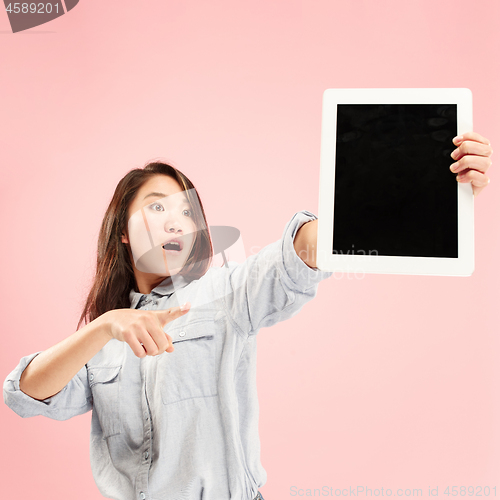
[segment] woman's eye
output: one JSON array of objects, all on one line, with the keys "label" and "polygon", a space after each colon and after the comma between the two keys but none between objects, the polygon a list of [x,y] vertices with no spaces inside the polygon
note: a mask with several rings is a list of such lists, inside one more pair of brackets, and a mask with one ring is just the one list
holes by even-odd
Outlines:
[{"label": "woman's eye", "polygon": [[183,215],[185,212],[188,212],[188,216],[190,217],[192,216],[192,212],[190,210],[186,209],[183,211]]},{"label": "woman's eye", "polygon": [[[151,208],[155,211],[164,211],[164,210],[163,206],[159,203],[155,203],[151,205],[150,204],[150,208]],[[153,207],[157,207],[155,206],[161,207],[161,210],[157,210]]]}]

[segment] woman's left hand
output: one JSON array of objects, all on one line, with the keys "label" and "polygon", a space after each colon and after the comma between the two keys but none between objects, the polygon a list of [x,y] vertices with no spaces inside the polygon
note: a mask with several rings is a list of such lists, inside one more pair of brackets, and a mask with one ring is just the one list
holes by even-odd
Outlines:
[{"label": "woman's left hand", "polygon": [[457,181],[463,183],[471,183],[474,196],[478,194],[489,184],[490,180],[486,173],[492,163],[490,158],[493,152],[489,140],[474,132],[469,132],[453,139],[453,143],[458,147],[450,154],[455,161],[450,167],[451,171],[458,174]]}]

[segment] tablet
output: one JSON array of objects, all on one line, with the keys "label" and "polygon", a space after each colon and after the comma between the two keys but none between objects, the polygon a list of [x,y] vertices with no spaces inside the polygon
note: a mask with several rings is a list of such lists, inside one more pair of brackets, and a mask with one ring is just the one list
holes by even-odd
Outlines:
[{"label": "tablet", "polygon": [[469,89],[439,89],[327,89],[323,96],[317,258],[317,268],[330,272],[353,273],[358,277],[366,273],[457,276],[470,276],[474,268],[473,194],[471,183],[457,183],[455,174],[448,169],[454,161],[449,154],[456,148],[451,139],[472,130],[472,95]]}]

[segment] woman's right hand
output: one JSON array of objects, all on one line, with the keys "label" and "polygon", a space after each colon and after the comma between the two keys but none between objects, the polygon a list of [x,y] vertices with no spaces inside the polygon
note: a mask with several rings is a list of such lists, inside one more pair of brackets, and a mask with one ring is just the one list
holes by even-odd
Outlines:
[{"label": "woman's right hand", "polygon": [[170,308],[165,310],[150,311],[131,309],[116,309],[108,311],[102,315],[102,321],[104,321],[107,327],[107,332],[110,337],[128,343],[135,355],[141,358],[149,355],[153,356],[167,352],[173,352],[172,338],[167,334],[163,330],[164,325],[184,315],[189,311],[190,306],[189,302],[183,306]]}]

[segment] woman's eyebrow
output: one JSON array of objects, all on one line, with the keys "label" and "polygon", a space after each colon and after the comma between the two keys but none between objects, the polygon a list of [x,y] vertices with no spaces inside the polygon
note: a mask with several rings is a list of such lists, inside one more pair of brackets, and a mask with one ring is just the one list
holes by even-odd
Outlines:
[{"label": "woman's eyebrow", "polygon": [[168,196],[162,193],[157,192],[153,192],[148,194],[143,198],[143,200],[149,197],[154,196],[164,197]]},{"label": "woman's eyebrow", "polygon": [[[147,198],[152,196],[159,197],[165,197],[170,196],[163,193],[155,192],[154,192],[147,194],[143,199],[143,200]],[[184,203],[189,204],[189,201],[185,198],[184,197],[181,201]]]}]

